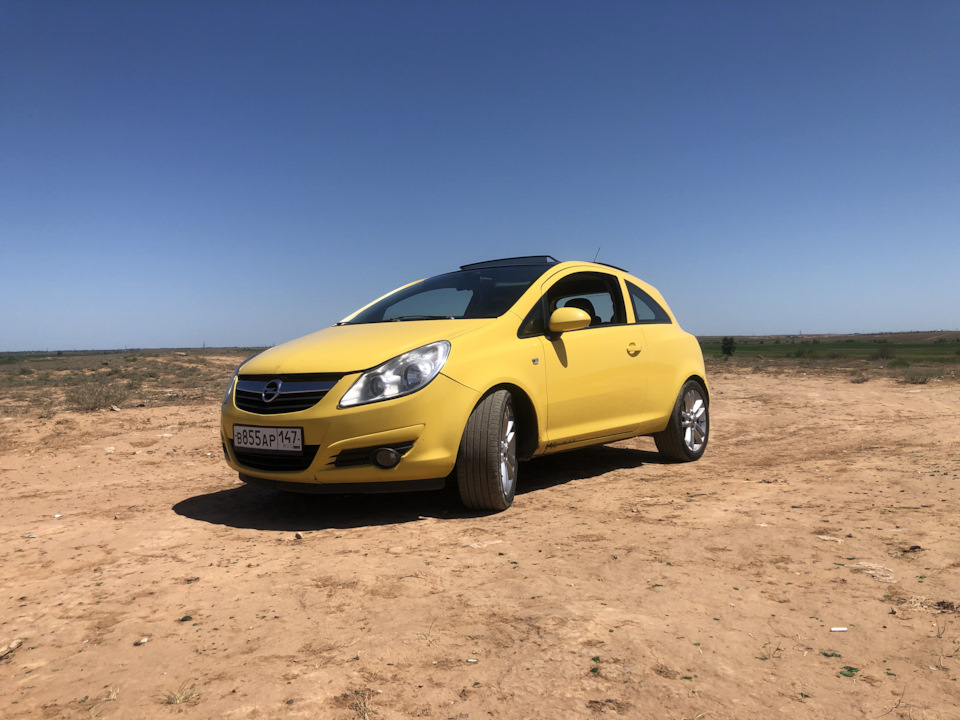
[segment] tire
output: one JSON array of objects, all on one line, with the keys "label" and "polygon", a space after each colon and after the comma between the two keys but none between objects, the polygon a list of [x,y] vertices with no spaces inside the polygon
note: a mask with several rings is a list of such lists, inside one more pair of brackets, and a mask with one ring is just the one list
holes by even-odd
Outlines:
[{"label": "tire", "polygon": [[510,507],[515,495],[517,476],[517,430],[511,394],[505,390],[500,390],[486,396],[474,409],[466,425],[460,444],[456,466],[457,484],[461,500],[467,508],[481,510],[502,511]]},{"label": "tire", "polygon": [[709,437],[709,402],[707,394],[701,383],[695,380],[688,380],[680,390],[668,424],[665,430],[653,435],[658,451],[668,459],[679,462],[696,461],[704,454]]}]

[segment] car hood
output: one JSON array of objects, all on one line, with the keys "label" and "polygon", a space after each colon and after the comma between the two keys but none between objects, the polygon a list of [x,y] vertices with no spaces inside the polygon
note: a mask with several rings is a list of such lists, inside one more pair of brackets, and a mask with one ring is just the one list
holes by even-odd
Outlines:
[{"label": "car hood", "polygon": [[334,326],[269,349],[245,362],[239,371],[241,375],[294,374],[308,373],[347,373],[370,369],[398,355],[426,344],[441,340],[449,340],[494,322],[493,318],[477,319],[410,321]]}]

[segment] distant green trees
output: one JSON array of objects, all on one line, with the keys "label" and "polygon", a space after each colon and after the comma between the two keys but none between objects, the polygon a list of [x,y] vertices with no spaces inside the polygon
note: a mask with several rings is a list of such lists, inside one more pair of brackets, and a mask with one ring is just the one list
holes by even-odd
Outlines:
[{"label": "distant green trees", "polygon": [[734,338],[730,336],[726,336],[722,338],[721,347],[721,352],[723,356],[732,356],[735,350],[736,344]]}]

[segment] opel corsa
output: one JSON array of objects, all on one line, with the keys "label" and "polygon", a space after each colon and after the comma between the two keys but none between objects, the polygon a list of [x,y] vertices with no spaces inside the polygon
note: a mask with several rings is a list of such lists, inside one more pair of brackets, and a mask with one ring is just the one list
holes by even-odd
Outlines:
[{"label": "opel corsa", "polygon": [[467,508],[504,511],[515,498],[519,460],[641,435],[652,435],[661,454],[674,461],[695,461],[704,454],[709,434],[709,391],[698,340],[681,329],[658,290],[616,267],[587,262],[559,262],[547,255],[480,262],[403,286],[355,312],[334,326],[262,352],[237,367],[222,404],[221,436],[226,460],[245,483],[296,492],[375,492],[435,489],[454,479]]}]

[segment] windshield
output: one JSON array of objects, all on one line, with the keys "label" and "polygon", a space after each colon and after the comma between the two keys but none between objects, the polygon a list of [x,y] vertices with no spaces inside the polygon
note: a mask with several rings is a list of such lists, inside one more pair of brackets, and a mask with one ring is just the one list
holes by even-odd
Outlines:
[{"label": "windshield", "polygon": [[432,277],[400,290],[377,302],[342,324],[361,324],[393,321],[447,319],[472,319],[497,317],[506,312],[549,266],[537,264],[460,271]]}]

